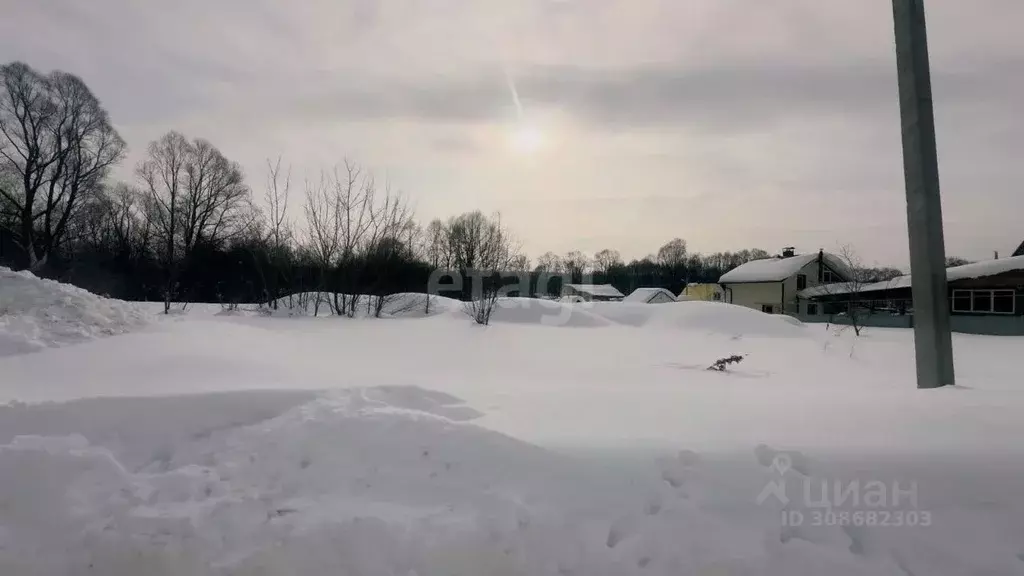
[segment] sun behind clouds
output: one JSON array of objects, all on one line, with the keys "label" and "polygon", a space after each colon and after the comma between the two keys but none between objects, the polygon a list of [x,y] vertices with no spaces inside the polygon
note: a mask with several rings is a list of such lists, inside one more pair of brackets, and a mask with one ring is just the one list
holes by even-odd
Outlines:
[{"label": "sun behind clouds", "polygon": [[513,152],[524,155],[533,155],[543,150],[547,144],[544,132],[535,126],[522,124],[515,126],[509,136],[509,145]]}]

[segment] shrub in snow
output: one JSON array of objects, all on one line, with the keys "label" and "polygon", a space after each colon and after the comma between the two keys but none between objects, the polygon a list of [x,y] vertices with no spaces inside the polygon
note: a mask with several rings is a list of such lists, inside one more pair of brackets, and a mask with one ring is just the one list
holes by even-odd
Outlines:
[{"label": "shrub in snow", "polygon": [[474,295],[471,300],[467,302],[463,305],[463,309],[466,314],[472,318],[475,323],[482,325],[489,325],[491,317],[498,300],[498,290],[491,290],[483,293]]},{"label": "shrub in snow", "polygon": [[744,355],[732,355],[727,357],[721,358],[716,361],[706,369],[710,371],[717,371],[722,372],[726,371],[728,366],[732,364],[737,364],[744,359]]}]

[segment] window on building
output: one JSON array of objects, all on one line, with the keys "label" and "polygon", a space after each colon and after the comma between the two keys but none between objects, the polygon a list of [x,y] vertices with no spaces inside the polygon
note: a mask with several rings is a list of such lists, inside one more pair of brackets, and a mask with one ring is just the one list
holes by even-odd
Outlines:
[{"label": "window on building", "polygon": [[813,316],[818,314],[818,307],[817,303],[808,303],[807,306],[807,314]]},{"label": "window on building", "polygon": [[824,315],[834,315],[842,313],[846,311],[846,305],[841,302],[825,302],[822,306]]},{"label": "window on building", "polygon": [[773,314],[773,307],[774,306],[765,304],[761,306],[762,312],[769,314]]},{"label": "window on building", "polygon": [[995,290],[993,293],[993,313],[1010,314],[1015,314],[1015,294],[1013,290]]},{"label": "window on building", "polygon": [[972,304],[971,291],[967,290],[953,290],[953,311],[958,312],[972,312]]},{"label": "window on building", "polygon": [[798,274],[796,279],[797,281],[797,290],[802,290],[806,288],[807,282],[807,276],[803,274]]},{"label": "window on building", "polygon": [[1002,290],[953,290],[952,307],[953,312],[974,313],[1009,314],[1015,314],[1015,291],[1008,289]]},{"label": "window on building", "polygon": [[822,272],[822,283],[828,284],[840,282],[841,280],[831,269],[824,268]]},{"label": "window on building", "polygon": [[972,312],[990,312],[992,309],[992,296],[991,291],[985,291],[977,290],[973,292],[973,297]]}]

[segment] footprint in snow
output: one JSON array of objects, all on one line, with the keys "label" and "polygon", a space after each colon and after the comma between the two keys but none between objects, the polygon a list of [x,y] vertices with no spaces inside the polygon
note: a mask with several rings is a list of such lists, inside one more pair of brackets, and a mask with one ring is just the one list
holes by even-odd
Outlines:
[{"label": "footprint in snow", "polygon": [[675,489],[680,489],[684,487],[686,479],[686,473],[682,469],[671,467],[663,467],[661,476],[664,481],[670,486]]},{"label": "footprint in snow", "polygon": [[[662,479],[674,489],[681,489],[685,484],[687,479],[690,477],[692,469],[700,460],[699,456],[695,452],[688,450],[683,450],[677,453],[675,459],[665,459],[660,461],[661,475]],[[687,497],[684,493],[683,497]]]},{"label": "footprint in snow", "polygon": [[842,525],[841,527],[843,532],[849,537],[850,541],[849,549],[852,554],[862,556],[865,554],[864,539],[864,534],[863,527],[850,525]]},{"label": "footprint in snow", "polygon": [[690,450],[682,450],[677,454],[677,458],[684,466],[691,467],[699,463],[700,459],[699,455],[695,452]]},{"label": "footprint in snow", "polygon": [[781,451],[773,448],[765,444],[760,444],[754,449],[754,453],[757,460],[762,466],[774,469],[780,474],[783,474],[790,469],[792,469],[805,476],[810,476],[810,461],[805,455],[798,451]]},{"label": "footprint in snow", "polygon": [[628,524],[624,521],[620,520],[613,523],[609,530],[606,542],[607,547],[611,549],[615,548],[618,544],[627,538],[632,535],[632,530]]}]

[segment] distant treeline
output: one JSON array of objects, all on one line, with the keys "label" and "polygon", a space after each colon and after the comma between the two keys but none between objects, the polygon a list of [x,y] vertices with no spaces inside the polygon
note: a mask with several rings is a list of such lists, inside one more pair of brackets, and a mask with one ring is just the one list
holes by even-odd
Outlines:
[{"label": "distant treeline", "polygon": [[[266,302],[292,293],[316,291],[384,295],[399,292],[426,292],[432,278],[439,281],[441,295],[463,299],[472,297],[473,283],[482,277],[478,272],[433,264],[422,254],[404,248],[353,257],[344,262],[335,261],[325,269],[301,250],[289,247],[283,255],[258,238],[240,239],[218,246],[198,246],[190,252],[188,258],[176,263],[175,282],[168,286],[169,271],[164,260],[143,242],[121,243],[115,234],[104,234],[63,244],[35,273],[76,285],[96,293],[125,300],[162,301],[169,295],[171,300],[194,302]],[[514,270],[510,268],[487,281],[508,285],[508,293],[526,296],[559,296],[563,282],[610,283],[626,295],[638,287],[658,286],[678,294],[688,282],[715,282],[724,271],[751,258],[749,253],[704,256],[692,254],[682,263],[661,263],[650,257],[629,262],[614,262],[606,269],[595,269],[592,262],[571,271],[561,264]],[[0,265],[18,268],[16,253],[20,250],[9,231],[0,227]],[[527,294],[520,290],[523,277],[529,281]],[[444,288],[461,284],[462,290]]]}]

